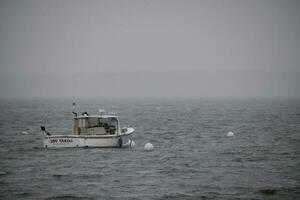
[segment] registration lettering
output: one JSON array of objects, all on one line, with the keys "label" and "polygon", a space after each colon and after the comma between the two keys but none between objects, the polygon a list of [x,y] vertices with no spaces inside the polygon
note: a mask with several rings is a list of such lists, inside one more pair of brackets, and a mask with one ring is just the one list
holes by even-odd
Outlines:
[{"label": "registration lettering", "polygon": [[74,141],[71,139],[50,139],[50,143],[71,143]]}]

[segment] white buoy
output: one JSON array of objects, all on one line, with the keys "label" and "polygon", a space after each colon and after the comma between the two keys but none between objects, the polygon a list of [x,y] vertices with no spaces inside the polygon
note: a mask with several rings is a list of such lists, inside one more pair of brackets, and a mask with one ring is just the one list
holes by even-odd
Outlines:
[{"label": "white buoy", "polygon": [[130,145],[130,147],[134,147],[135,145],[135,141],[133,140],[131,140]]},{"label": "white buoy", "polygon": [[144,146],[144,150],[149,151],[153,151],[154,149],[153,145],[150,143],[146,143]]},{"label": "white buoy", "polygon": [[22,131],[22,134],[27,135],[29,133],[26,131]]},{"label": "white buoy", "polygon": [[234,133],[230,131],[230,132],[227,133],[227,136],[230,137],[234,136]]}]

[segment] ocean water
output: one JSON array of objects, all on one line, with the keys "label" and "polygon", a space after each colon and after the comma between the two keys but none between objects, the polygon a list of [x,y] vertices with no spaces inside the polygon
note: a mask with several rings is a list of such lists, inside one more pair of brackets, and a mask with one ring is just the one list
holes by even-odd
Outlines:
[{"label": "ocean water", "polygon": [[[300,99],[266,99],[254,98],[250,99],[166,98],[162,99],[148,98],[127,98],[116,99],[87,99],[77,100],[77,111],[95,113],[101,108],[118,113],[122,126],[133,126],[136,130],[134,137],[136,144],[135,148],[105,148],[43,149],[42,144],[43,135],[40,130],[40,125],[45,125],[51,134],[67,134],[71,132],[72,118],[72,100],[66,99],[0,99],[0,199],[144,199],[154,200],[167,199],[300,199]],[[156,150],[150,152],[143,151],[143,145],[150,141]],[[233,137],[225,136],[230,130],[234,133]]]}]

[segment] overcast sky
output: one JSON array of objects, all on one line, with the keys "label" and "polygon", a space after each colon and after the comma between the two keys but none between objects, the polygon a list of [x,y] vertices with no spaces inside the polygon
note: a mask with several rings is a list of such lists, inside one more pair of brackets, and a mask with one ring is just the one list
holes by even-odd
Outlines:
[{"label": "overcast sky", "polygon": [[48,97],[88,97],[133,96],[273,96],[300,96],[300,0],[281,0],[206,0],[180,0],[135,0],[109,0],[105,1],[97,0],[0,0],[0,97],[44,96]]}]

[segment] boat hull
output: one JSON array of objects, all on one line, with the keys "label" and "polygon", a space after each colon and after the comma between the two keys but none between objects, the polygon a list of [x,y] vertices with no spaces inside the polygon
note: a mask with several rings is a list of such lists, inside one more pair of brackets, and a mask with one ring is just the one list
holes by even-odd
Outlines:
[{"label": "boat hull", "polygon": [[109,147],[129,147],[131,146],[132,138],[132,132],[130,133],[126,133],[118,135],[88,135],[84,136],[76,135],[58,135],[46,136],[44,139],[44,147],[47,148],[61,148],[61,147],[65,148],[72,147],[70,148],[83,147],[104,147],[102,148]]}]

